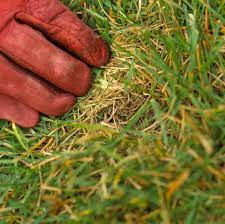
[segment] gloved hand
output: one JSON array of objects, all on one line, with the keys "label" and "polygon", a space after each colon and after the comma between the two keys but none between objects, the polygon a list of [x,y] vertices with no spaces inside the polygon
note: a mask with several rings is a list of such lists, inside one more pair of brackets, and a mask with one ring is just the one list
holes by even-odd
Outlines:
[{"label": "gloved hand", "polygon": [[58,0],[0,0],[0,105],[0,118],[13,121],[23,127],[32,127],[39,121],[39,112],[43,113],[47,115],[56,116],[66,113],[75,103],[75,96],[82,96],[89,90],[91,83],[90,69],[88,65],[97,67],[105,64],[108,59],[108,48],[104,41],[99,37],[70,11]]}]

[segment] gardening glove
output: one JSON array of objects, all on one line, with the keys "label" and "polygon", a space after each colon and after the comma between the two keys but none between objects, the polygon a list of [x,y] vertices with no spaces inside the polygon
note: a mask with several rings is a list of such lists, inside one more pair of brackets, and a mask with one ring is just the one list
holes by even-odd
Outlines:
[{"label": "gardening glove", "polygon": [[39,119],[39,112],[47,115],[58,116],[67,112],[75,103],[75,96],[81,96],[87,93],[91,84],[90,66],[100,66],[105,64],[108,59],[108,48],[104,41],[100,38],[75,15],[58,0],[0,0],[0,107],[0,118],[13,121],[23,127],[32,127],[36,125]]}]

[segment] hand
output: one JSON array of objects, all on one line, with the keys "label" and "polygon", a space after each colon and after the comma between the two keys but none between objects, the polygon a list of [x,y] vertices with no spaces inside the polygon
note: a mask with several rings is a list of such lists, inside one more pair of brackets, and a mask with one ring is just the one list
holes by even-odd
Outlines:
[{"label": "hand", "polygon": [[88,65],[97,67],[105,64],[108,59],[108,48],[104,41],[100,38],[75,15],[70,11],[58,0],[9,0],[5,1],[0,1],[0,104],[0,118],[13,121],[23,127],[32,127],[36,125],[39,119],[39,112],[47,115],[58,116],[67,112],[75,103],[75,96],[81,96],[87,93],[91,85],[91,78],[90,69]]}]

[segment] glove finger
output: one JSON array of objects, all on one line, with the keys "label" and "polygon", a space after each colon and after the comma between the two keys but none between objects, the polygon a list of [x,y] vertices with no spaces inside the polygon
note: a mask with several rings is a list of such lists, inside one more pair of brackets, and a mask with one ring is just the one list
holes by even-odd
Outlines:
[{"label": "glove finger", "polygon": [[22,127],[28,128],[33,127],[38,123],[39,119],[39,114],[38,112],[23,104],[19,102],[11,97],[1,94],[0,95],[0,119],[11,121],[12,121],[21,126]]},{"label": "glove finger", "polygon": [[71,94],[57,92],[49,85],[43,80],[36,77],[30,72],[26,70],[19,66],[15,63],[1,54],[0,55],[0,93],[10,96],[14,98],[32,108],[47,115],[58,116],[63,114],[67,112],[75,103],[75,97]]},{"label": "glove finger", "polygon": [[29,25],[38,29],[43,33],[53,40],[57,42],[62,46],[66,48],[71,52],[90,65],[96,66],[100,66],[104,65],[107,61],[109,57],[109,51],[108,47],[105,43],[102,38],[98,37],[94,32],[73,13],[67,8],[58,0],[52,0],[46,1],[42,0],[38,0],[35,4],[28,3],[27,11],[18,13],[16,18]]},{"label": "glove finger", "polygon": [[39,32],[34,30],[28,26],[20,24],[13,20],[1,33],[0,38],[0,50],[14,61],[31,71],[47,80],[59,88],[78,96],[84,95],[90,88],[91,84],[91,76],[89,67],[87,65],[58,48],[50,42]]}]

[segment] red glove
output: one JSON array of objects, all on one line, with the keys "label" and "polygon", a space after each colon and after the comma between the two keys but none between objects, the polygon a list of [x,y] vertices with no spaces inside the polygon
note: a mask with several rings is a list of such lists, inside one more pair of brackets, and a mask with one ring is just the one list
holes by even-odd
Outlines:
[{"label": "red glove", "polygon": [[39,116],[39,112],[49,115],[56,116],[64,114],[75,104],[75,96],[82,96],[90,89],[91,81],[90,68],[86,65],[95,66],[100,66],[105,64],[108,59],[108,48],[104,41],[100,38],[75,15],[71,12],[57,0],[0,0],[0,107],[0,119],[11,120],[24,127],[32,127],[38,122]]}]

